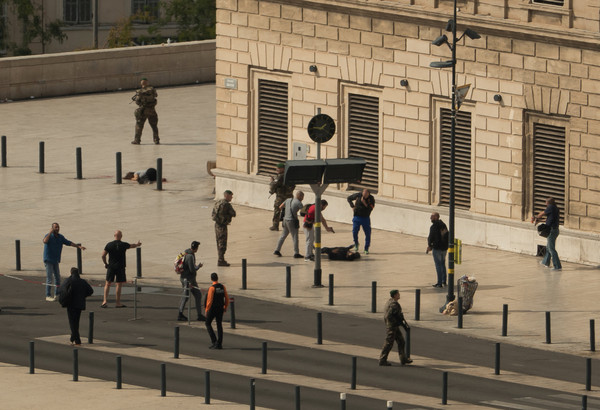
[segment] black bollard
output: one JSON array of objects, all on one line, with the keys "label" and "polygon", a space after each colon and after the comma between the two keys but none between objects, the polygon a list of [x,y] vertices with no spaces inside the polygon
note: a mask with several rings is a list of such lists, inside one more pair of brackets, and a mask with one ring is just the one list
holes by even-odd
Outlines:
[{"label": "black bollard", "polygon": [[250,408],[251,410],[255,410],[255,379],[250,379]]},{"label": "black bollard", "polygon": [[88,337],[88,344],[93,344],[94,328],[94,312],[89,312],[89,318]]},{"label": "black bollard", "polygon": [[291,296],[291,267],[292,266],[288,265],[286,267],[286,298],[290,298]]},{"label": "black bollard", "polygon": [[165,397],[166,395],[166,365],[165,363],[161,363],[161,397]]},{"label": "black bollard", "polygon": [[3,167],[7,167],[7,140],[6,136],[3,135],[1,138],[1,166]]},{"label": "black bollard", "polygon": [[587,410],[587,403],[588,399],[587,395],[583,395],[582,398],[582,410]]},{"label": "black bollard", "polygon": [[39,144],[39,173],[44,173],[45,171],[45,156],[44,141],[40,141]]},{"label": "black bollard", "polygon": [[344,393],[340,393],[340,400],[341,410],[346,410],[346,394]]},{"label": "black bollard", "polygon": [[352,358],[352,364],[351,383],[351,388],[352,390],[356,390],[357,370],[357,358],[358,357],[354,356]]},{"label": "black bollard", "polygon": [[421,291],[420,289],[416,289],[415,292],[415,314],[414,319],[415,321],[419,321],[420,319],[420,301]]},{"label": "black bollard", "polygon": [[300,410],[301,408],[301,404],[300,406],[301,401],[300,396],[300,386],[295,386],[295,408],[296,410]]},{"label": "black bollard", "polygon": [[210,371],[205,371],[205,404],[210,404]]},{"label": "black bollard", "polygon": [[179,334],[179,326],[175,326],[174,331],[174,358],[179,358],[179,341],[180,343]]},{"label": "black bollard", "polygon": [[117,151],[116,156],[116,184],[122,184],[122,153]]},{"label": "black bollard", "polygon": [[77,267],[79,271],[80,274],[83,274],[82,269],[82,250],[79,248],[78,247],[76,252],[77,256]]},{"label": "black bollard", "polygon": [[230,297],[230,303],[229,307],[230,311],[230,328],[235,330],[236,326],[235,305],[235,302],[234,297]]},{"label": "black bollard", "polygon": [[500,343],[495,343],[495,375],[499,375],[500,373]]},{"label": "black bollard", "polygon": [[595,321],[596,320],[592,319],[590,321],[590,350],[593,352],[595,352]]},{"label": "black bollard", "polygon": [[157,190],[162,190],[162,158],[157,158],[157,169],[156,167],[157,173]]},{"label": "black bollard", "polygon": [[592,368],[592,359],[590,358],[586,358],[586,391],[591,391],[591,386]]},{"label": "black bollard", "polygon": [[34,341],[30,341],[29,344],[29,372],[30,374],[34,374],[35,372],[35,366],[34,347]]},{"label": "black bollard", "polygon": [[75,348],[73,350],[73,381],[78,381],[78,350],[79,349]]},{"label": "black bollard", "polygon": [[242,259],[242,289],[245,290],[247,289],[247,261],[246,259]]},{"label": "black bollard", "polygon": [[447,404],[448,390],[448,372],[443,372],[443,378],[442,397],[442,405],[446,405]]},{"label": "black bollard", "polygon": [[117,373],[116,384],[116,389],[121,389],[122,387],[122,357],[117,355],[116,360],[116,369]]},{"label": "black bollard", "polygon": [[546,342],[547,344],[551,344],[551,317],[550,312],[545,312],[546,335]]},{"label": "black bollard", "polygon": [[261,372],[262,374],[266,374],[267,372],[267,342],[262,342],[262,368]]},{"label": "black bollard", "polygon": [[21,271],[21,255],[20,244],[20,240],[15,240],[15,245],[16,265],[16,269],[17,271]]},{"label": "black bollard", "polygon": [[81,147],[77,147],[76,150],[76,171],[77,179],[82,179],[82,151]]},{"label": "black bollard", "polygon": [[462,297],[458,297],[458,328],[461,329],[463,328],[463,299]]},{"label": "black bollard", "polygon": [[404,331],[406,332],[405,351],[407,357],[410,358],[411,350],[411,328],[409,327]]},{"label": "black bollard", "polygon": [[502,323],[502,336],[507,336],[508,315],[508,306],[507,304],[503,304]]},{"label": "black bollard", "polygon": [[376,281],[372,281],[372,289],[371,311],[372,313],[376,313],[376,300],[377,294],[376,296],[377,290],[377,283]]},{"label": "black bollard", "polygon": [[329,274],[329,281],[328,288],[329,292],[328,303],[330,306],[334,305],[334,276],[333,274]]},{"label": "black bollard", "polygon": [[321,345],[322,343],[322,314],[323,313],[319,312],[317,314],[317,344]]},{"label": "black bollard", "polygon": [[142,262],[141,251],[141,247],[137,247],[136,250],[136,259],[137,271],[136,276],[137,278],[141,278],[142,276]]}]

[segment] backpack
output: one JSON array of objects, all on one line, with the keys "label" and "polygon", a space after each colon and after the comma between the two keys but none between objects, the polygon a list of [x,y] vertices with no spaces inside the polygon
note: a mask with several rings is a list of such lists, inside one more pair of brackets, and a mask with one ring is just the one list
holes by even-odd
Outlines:
[{"label": "backpack", "polygon": [[300,215],[301,216],[306,216],[308,212],[308,210],[313,204],[306,204],[305,206],[304,204],[299,213]]},{"label": "backpack", "polygon": [[176,274],[180,275],[183,273],[184,269],[184,264],[185,256],[188,254],[185,252],[181,252],[183,253],[178,254],[174,262],[174,269],[176,273]]},{"label": "backpack", "polygon": [[212,220],[218,224],[223,225],[225,222],[224,218],[225,219],[222,215],[221,209],[222,203],[223,200],[218,200],[214,205],[212,212]]},{"label": "backpack", "polygon": [[68,281],[66,285],[67,286],[62,286],[58,298],[58,300],[61,306],[66,308],[71,303],[72,299],[72,281]]}]

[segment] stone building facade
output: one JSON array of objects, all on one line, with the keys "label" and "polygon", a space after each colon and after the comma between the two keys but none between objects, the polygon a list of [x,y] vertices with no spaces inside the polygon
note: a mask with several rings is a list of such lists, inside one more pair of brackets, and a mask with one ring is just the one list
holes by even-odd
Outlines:
[{"label": "stone building facade", "polygon": [[[350,191],[366,187],[377,193],[378,209],[372,214],[373,226],[425,237],[428,231],[428,215],[434,210],[447,215],[448,199],[451,69],[430,68],[430,62],[450,60],[450,50],[443,44],[438,48],[431,42],[443,34],[452,37],[445,27],[452,16],[453,0],[341,1],[217,0],[217,190],[233,189],[237,202],[264,208],[270,208],[266,184],[276,162],[302,157],[315,158],[317,150],[306,131],[308,121],[320,110],[334,118],[338,129],[333,139],[321,146],[321,158],[364,157],[369,161],[361,184],[330,186],[324,196],[329,200],[328,219],[349,222],[352,216],[345,200]],[[467,243],[535,255],[544,243],[530,224],[531,215],[543,208],[546,197],[556,197],[562,212],[561,231],[557,246],[562,259],[593,264],[600,262],[597,246],[600,230],[600,5],[596,0],[458,0],[458,35],[470,28],[482,36],[478,39],[462,38],[457,46],[457,86],[470,85],[456,119],[456,237]]]}]

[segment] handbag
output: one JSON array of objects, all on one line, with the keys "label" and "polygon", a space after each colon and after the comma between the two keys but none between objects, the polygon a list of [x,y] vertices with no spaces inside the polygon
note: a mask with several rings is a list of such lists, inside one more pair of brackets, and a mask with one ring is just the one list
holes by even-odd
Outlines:
[{"label": "handbag", "polygon": [[547,238],[550,234],[551,230],[551,227],[544,223],[541,224],[537,226],[538,234],[543,237]]}]

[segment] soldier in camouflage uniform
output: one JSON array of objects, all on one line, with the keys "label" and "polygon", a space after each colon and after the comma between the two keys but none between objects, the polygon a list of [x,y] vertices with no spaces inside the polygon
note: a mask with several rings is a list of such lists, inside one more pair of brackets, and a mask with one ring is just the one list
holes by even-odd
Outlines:
[{"label": "soldier in camouflage uniform", "polygon": [[140,143],[142,132],[146,119],[147,119],[153,131],[153,138],[155,145],[160,143],[158,127],[157,128],[158,118],[155,108],[157,101],[157,91],[151,86],[150,86],[146,78],[142,78],[141,83],[141,89],[137,90],[135,96],[131,98],[139,106],[135,111],[136,124],[135,129],[135,135],[132,144],[139,145]]},{"label": "soldier in camouflage uniform", "polygon": [[236,216],[236,212],[235,211],[230,203],[232,199],[233,195],[232,191],[226,190],[224,193],[224,198],[216,202],[213,208],[212,214],[212,218],[215,223],[215,230],[218,254],[218,266],[231,266],[224,258],[227,247],[227,238],[228,234],[227,225],[231,223],[232,218]]},{"label": "soldier in camouflage uniform", "polygon": [[276,198],[274,202],[274,213],[271,227],[269,229],[273,231],[279,231],[279,223],[281,219],[281,212],[280,205],[287,199],[293,197],[293,192],[295,188],[295,184],[289,185],[284,185],[284,177],[285,165],[282,163],[277,163],[277,175],[271,178],[269,193],[271,194],[276,194]]},{"label": "soldier in camouflage uniform", "polygon": [[384,314],[384,318],[387,331],[385,343],[382,350],[379,361],[379,366],[392,366],[387,360],[389,352],[393,349],[394,340],[397,343],[401,362],[402,365],[412,363],[412,360],[406,356],[405,349],[405,341],[400,329],[401,325],[406,331],[410,328],[406,321],[402,312],[402,309],[398,302],[400,295],[398,290],[393,290],[389,292],[391,297],[388,301],[385,307]]}]

